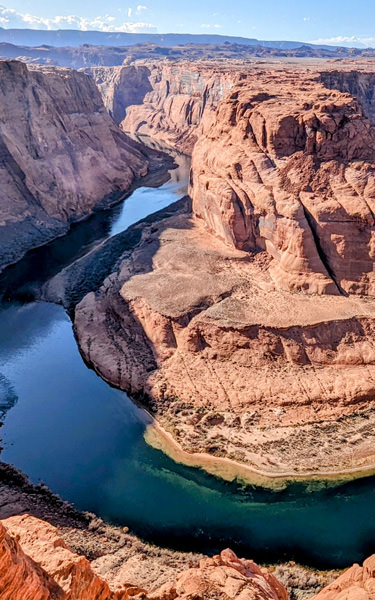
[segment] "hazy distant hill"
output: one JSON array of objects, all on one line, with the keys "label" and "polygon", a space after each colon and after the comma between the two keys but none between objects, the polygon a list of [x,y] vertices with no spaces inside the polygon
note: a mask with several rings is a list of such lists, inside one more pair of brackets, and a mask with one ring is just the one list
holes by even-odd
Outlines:
[{"label": "hazy distant hill", "polygon": [[344,48],[333,48],[327,49],[304,45],[289,49],[275,48],[266,46],[237,44],[226,42],[222,44],[188,44],[170,47],[162,46],[151,43],[144,43],[131,46],[97,46],[85,44],[77,47],[59,47],[44,45],[36,47],[23,46],[6,43],[0,43],[0,58],[15,59],[28,63],[56,65],[75,69],[102,66],[115,66],[123,64],[125,60],[132,61],[140,59],[153,60],[167,59],[174,60],[206,60],[213,59],[218,61],[229,59],[247,60],[277,57],[282,58],[323,58],[338,59],[375,57],[375,51],[370,49],[365,50]]},{"label": "hazy distant hill", "polygon": [[[86,44],[105,46],[126,46],[149,42],[162,46],[170,47],[185,44],[222,44],[226,42],[244,45],[269,47],[283,49],[292,49],[304,45],[313,46],[302,42],[288,41],[262,41],[251,38],[204,34],[172,34],[128,33],[108,33],[96,31],[62,30],[5,29],[0,27],[0,42],[26,46],[39,46],[45,44],[53,46],[67,46],[74,47]],[[315,46],[319,48],[332,49],[332,46]]]}]

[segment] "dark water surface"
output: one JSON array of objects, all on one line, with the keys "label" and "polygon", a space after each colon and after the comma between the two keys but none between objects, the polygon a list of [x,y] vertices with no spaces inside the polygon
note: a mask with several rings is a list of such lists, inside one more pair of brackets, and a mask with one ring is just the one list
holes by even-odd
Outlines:
[{"label": "dark water surface", "polygon": [[[25,472],[35,482],[44,481],[52,490],[82,509],[93,511],[106,519],[129,526],[144,538],[177,548],[213,551],[227,546],[258,560],[294,559],[321,567],[344,566],[360,560],[375,551],[375,479],[369,478],[336,487],[330,487],[295,483],[278,492],[222,481],[200,470],[176,464],[161,452],[148,446],[142,437],[149,418],[127,398],[125,393],[111,388],[83,364],[74,339],[70,321],[61,307],[41,302],[25,302],[14,301],[3,304],[0,314],[0,411],[7,412],[2,432],[4,449],[1,458]],[[121,231],[140,218],[165,206],[184,194],[188,167],[184,161],[180,169],[172,173],[174,179],[158,189],[140,188],[120,206],[77,226],[68,236],[30,254],[2,278],[3,289],[14,289],[15,281],[26,290],[44,281],[100,240]]]}]

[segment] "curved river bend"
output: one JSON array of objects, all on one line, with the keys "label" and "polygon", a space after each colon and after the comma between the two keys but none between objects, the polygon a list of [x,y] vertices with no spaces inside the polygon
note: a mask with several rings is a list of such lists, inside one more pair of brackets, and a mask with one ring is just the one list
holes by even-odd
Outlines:
[{"label": "curved river bend", "polygon": [[[345,566],[361,559],[375,551],[375,479],[371,477],[335,487],[315,484],[293,483],[280,492],[223,481],[200,470],[177,464],[161,452],[147,445],[143,436],[149,417],[132,403],[125,393],[110,387],[83,363],[73,336],[71,322],[62,307],[42,302],[25,301],[31,294],[23,292],[23,302],[9,301],[2,305],[0,313],[0,411],[7,412],[2,432],[2,460],[13,464],[24,472],[36,483],[43,481],[55,492],[81,509],[92,511],[106,519],[129,526],[142,537],[173,548],[213,551],[228,546],[249,557],[266,561],[293,559],[320,567]],[[187,159],[180,157],[180,168],[171,172],[173,179],[158,188],[140,187],[121,205],[73,227],[68,235],[29,255],[0,279],[0,292],[16,284],[24,291],[45,280],[101,240],[123,230],[141,218],[173,202],[185,193],[189,165]]]}]

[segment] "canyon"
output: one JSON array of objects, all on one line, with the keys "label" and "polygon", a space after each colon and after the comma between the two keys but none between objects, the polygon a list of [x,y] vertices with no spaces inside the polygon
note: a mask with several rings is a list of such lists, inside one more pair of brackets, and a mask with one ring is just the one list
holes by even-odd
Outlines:
[{"label": "canyon", "polygon": [[[92,68],[87,73],[1,61],[3,105],[0,126],[2,153],[0,177],[5,200],[1,204],[1,270],[18,259],[29,250],[67,232],[72,223],[121,200],[141,177],[159,168],[166,157],[139,144],[144,134],[192,155],[189,193],[167,211],[141,221],[96,248],[44,286],[41,298],[65,304],[72,316],[76,338],[85,361],[109,383],[127,392],[157,419],[145,432],[149,443],[176,458],[232,480],[272,482],[298,479],[360,476],[374,471],[375,317],[374,242],[375,131],[373,101],[375,74],[366,62],[353,71],[344,65],[256,64],[246,68],[240,63],[141,61],[118,66]],[[22,502],[16,514],[0,515],[0,597],[6,599],[48,598],[121,600],[133,597],[156,600],[203,598],[288,600],[287,590],[270,571],[227,550],[211,557],[158,552],[119,528],[98,522],[103,545],[117,538],[118,546],[93,557],[81,549],[74,528],[69,531],[44,519],[44,509],[36,517]],[[374,583],[374,556],[354,566],[314,596],[318,600],[372,598]],[[96,529],[95,516],[86,518],[85,532]],[[91,273],[107,260],[109,265],[96,276]]]}]

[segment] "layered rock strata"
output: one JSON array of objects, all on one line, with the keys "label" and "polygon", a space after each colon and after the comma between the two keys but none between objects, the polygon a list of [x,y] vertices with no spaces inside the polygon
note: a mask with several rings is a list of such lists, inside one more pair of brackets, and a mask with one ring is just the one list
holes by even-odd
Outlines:
[{"label": "layered rock strata", "polygon": [[185,152],[190,153],[201,130],[201,124],[204,115],[206,124],[213,120],[218,102],[225,96],[240,75],[239,65],[234,63],[230,68],[202,62],[172,62],[168,61],[144,62],[138,61],[134,64],[111,68],[105,67],[90,70],[102,94],[106,106],[122,129],[133,134],[150,136],[167,142]]},{"label": "layered rock strata", "polygon": [[115,125],[105,109],[100,95],[92,79],[85,74],[58,68],[45,67],[35,68],[16,61],[0,61],[0,184],[1,188],[0,205],[0,269],[16,261],[28,250],[66,232],[71,222],[84,218],[100,205],[107,206],[120,198],[129,188],[134,178],[146,174],[149,163],[137,144],[133,142]]},{"label": "layered rock strata", "polygon": [[316,81],[316,76],[283,73],[276,82],[272,74],[260,74],[237,87],[219,106],[216,121],[195,146],[192,165],[193,178],[191,188],[194,214],[206,224],[209,231],[234,247],[248,251],[265,250],[271,259],[269,273],[279,288],[314,293],[375,295],[374,245],[375,177],[375,132],[357,100],[349,94],[329,90]]}]

